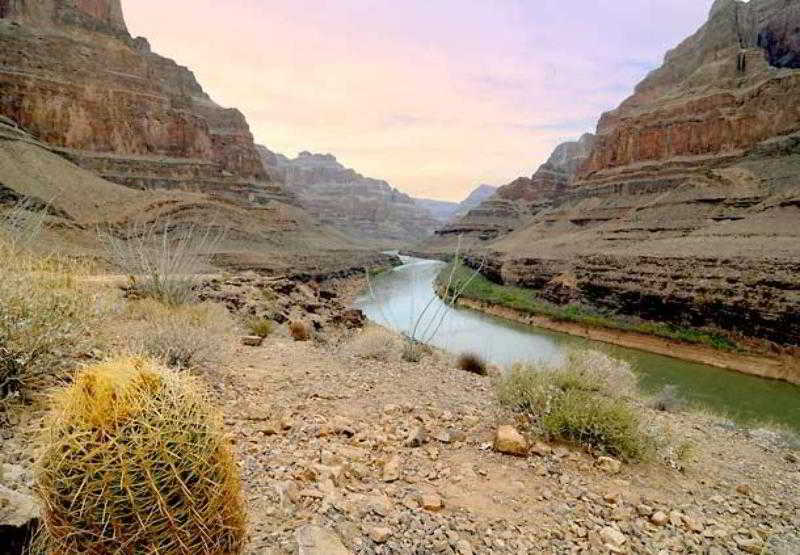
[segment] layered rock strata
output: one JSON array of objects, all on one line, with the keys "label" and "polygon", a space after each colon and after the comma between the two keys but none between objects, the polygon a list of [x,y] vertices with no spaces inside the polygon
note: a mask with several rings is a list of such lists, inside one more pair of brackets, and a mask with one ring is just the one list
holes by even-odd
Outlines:
[{"label": "layered rock strata", "polygon": [[[706,24],[665,56],[664,65],[652,72],[618,108],[601,116],[593,144],[572,181],[562,188],[550,189],[549,204],[537,205],[506,233],[482,249],[497,280],[533,287],[555,302],[580,302],[594,308],[687,326],[716,328],[788,347],[800,345],[800,284],[797,277],[800,243],[800,72],[797,68],[800,3],[796,0],[716,0]],[[467,217],[452,232],[466,233],[475,228]],[[534,199],[536,189],[523,182],[514,188]],[[480,208],[503,213],[491,201]]]},{"label": "layered rock strata", "polygon": [[415,199],[416,204],[426,210],[441,224],[447,224],[466,215],[471,210],[478,207],[480,204],[496,193],[497,187],[486,184],[482,184],[477,187],[460,203],[435,200],[429,199]]},{"label": "layered rock strata", "polygon": [[494,194],[467,211],[465,215],[456,221],[437,230],[436,234],[441,237],[464,235],[483,241],[491,240],[508,233],[521,226],[534,215],[556,203],[576,175],[578,168],[587,157],[594,139],[593,135],[585,134],[580,140],[563,143],[557,147],[546,162],[530,177],[520,177],[508,184],[497,189]]},{"label": "layered rock strata", "polygon": [[366,177],[352,169],[344,167],[333,155],[302,152],[297,158],[291,159],[261,147],[262,160],[267,171],[283,182],[290,193],[297,195],[303,206],[323,222],[356,237],[397,244],[420,239],[432,233],[438,223],[428,211],[418,206],[414,199],[398,190],[385,181]]},{"label": "layered rock strata", "polygon": [[237,110],[221,108],[210,99],[188,69],[152,52],[146,39],[129,36],[118,0],[0,0],[0,113],[16,121],[38,139],[58,148],[72,161],[113,181],[141,189],[164,188],[190,190],[224,196],[243,203],[264,204],[271,200],[294,202],[265,173],[244,116]]}]

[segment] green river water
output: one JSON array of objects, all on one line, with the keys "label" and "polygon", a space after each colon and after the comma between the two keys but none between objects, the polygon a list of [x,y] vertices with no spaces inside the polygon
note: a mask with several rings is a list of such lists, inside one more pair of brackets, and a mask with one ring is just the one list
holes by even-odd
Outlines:
[{"label": "green river water", "polygon": [[588,347],[597,348],[630,362],[641,377],[642,388],[649,392],[657,392],[667,385],[674,386],[681,397],[692,403],[701,405],[741,423],[752,424],[771,422],[782,424],[800,431],[800,387],[637,350],[608,345],[509,321],[467,309],[450,307],[437,298],[434,292],[434,279],[445,263],[402,256],[404,264],[373,278],[371,290],[364,292],[356,302],[356,306],[364,310],[370,320],[400,332],[409,333],[416,324],[417,330],[415,336],[453,353],[476,352],[493,363],[503,366],[526,361],[557,362],[572,347]]}]

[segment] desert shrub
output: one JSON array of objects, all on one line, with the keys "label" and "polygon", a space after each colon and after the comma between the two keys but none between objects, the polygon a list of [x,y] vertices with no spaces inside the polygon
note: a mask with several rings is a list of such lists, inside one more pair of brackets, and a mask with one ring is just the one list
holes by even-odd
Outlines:
[{"label": "desert shrub", "polygon": [[653,397],[650,401],[650,406],[656,410],[666,412],[677,413],[684,409],[686,405],[686,401],[679,395],[677,387],[673,385],[665,385],[660,392]]},{"label": "desert shrub", "polygon": [[377,327],[369,327],[353,338],[345,347],[346,352],[360,358],[384,361],[388,361],[396,358],[401,352],[401,341],[398,336],[383,328]]},{"label": "desert shrub", "polygon": [[248,319],[246,322],[247,329],[252,335],[264,338],[268,337],[273,332],[273,323],[269,319],[254,317]]},{"label": "desert shrub", "polygon": [[649,455],[654,444],[641,419],[638,410],[632,401],[635,391],[636,378],[628,364],[598,352],[581,353],[576,351],[569,354],[564,362],[557,366],[516,365],[496,381],[496,394],[501,403],[527,415],[534,432],[562,440],[575,442],[627,460],[639,460]]},{"label": "desert shrub", "polygon": [[222,419],[202,385],[190,375],[169,370],[147,359],[134,357],[112,360],[80,371],[71,385],[55,393],[42,440],[43,447],[36,469],[36,490],[42,502],[42,527],[36,551],[64,555],[90,553],[231,554],[241,553],[245,537],[245,520],[239,475],[223,430]]},{"label": "desert shrub", "polygon": [[293,321],[289,323],[289,328],[290,336],[296,341],[307,341],[311,338],[311,333],[309,325],[305,322],[301,321]]},{"label": "desert shrub", "polygon": [[106,230],[98,233],[112,262],[131,279],[131,290],[140,296],[153,298],[168,304],[179,305],[194,302],[195,296],[196,275],[208,267],[210,257],[223,238],[223,232],[214,230],[212,226],[201,227],[196,225],[177,226],[170,223],[157,221],[150,223],[133,222],[126,229],[119,231]]},{"label": "desert shrub", "polygon": [[401,353],[401,357],[404,362],[417,363],[422,360],[424,352],[421,344],[412,340],[408,340],[404,342]]},{"label": "desert shrub", "polygon": [[43,206],[38,206],[31,201],[24,200],[4,209],[0,208],[0,238],[6,247],[15,252],[21,252],[30,253],[39,249],[47,213]]},{"label": "desert shrub", "polygon": [[59,256],[39,257],[17,248],[4,240],[0,234],[0,348],[0,400],[18,394],[28,387],[32,390],[42,387],[58,373],[74,361],[74,356],[88,348],[92,335],[92,326],[98,314],[94,296],[83,286],[80,277],[82,270],[80,266]]},{"label": "desert shrub", "polygon": [[462,353],[457,360],[457,365],[461,370],[482,376],[486,376],[488,374],[486,362],[480,355],[473,353]]},{"label": "desert shrub", "polygon": [[649,454],[651,441],[643,435],[637,410],[629,404],[617,399],[601,397],[577,390],[571,390],[562,395],[552,410],[543,416],[541,424],[548,436],[595,448],[608,454],[630,460],[639,460]]},{"label": "desert shrub", "polygon": [[235,324],[226,309],[220,305],[210,303],[176,306],[172,306],[150,299],[131,302],[128,311],[128,317],[133,321],[127,330],[129,350],[134,353],[146,355],[160,360],[169,367],[189,369],[205,367],[222,362],[226,358],[235,328]]}]

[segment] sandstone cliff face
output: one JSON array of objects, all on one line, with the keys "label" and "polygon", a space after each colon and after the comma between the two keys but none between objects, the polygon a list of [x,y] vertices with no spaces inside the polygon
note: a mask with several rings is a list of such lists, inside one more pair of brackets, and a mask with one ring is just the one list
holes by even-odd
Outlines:
[{"label": "sandstone cliff face", "polygon": [[385,181],[362,176],[354,170],[341,165],[333,155],[303,152],[294,160],[260,147],[263,162],[267,171],[282,181],[290,192],[297,195],[304,207],[323,222],[362,239],[400,243],[421,238],[433,232],[438,224],[430,213],[419,207],[411,197],[395,189]]},{"label": "sandstone cliff face", "polygon": [[437,231],[437,235],[446,238],[450,236],[465,235],[470,238],[486,241],[506,234],[524,225],[534,215],[560,201],[566,189],[589,154],[594,138],[592,134],[586,134],[578,140],[561,144],[553,152],[547,162],[540,166],[531,178],[521,177],[500,188],[491,196],[469,211],[457,221]]},{"label": "sandstone cliff face", "polygon": [[73,27],[103,32],[111,34],[124,36],[128,35],[120,0],[0,0],[0,17],[37,26],[58,27],[65,29]]},{"label": "sandstone cliff face", "polygon": [[666,55],[663,66],[652,72],[618,108],[601,116],[593,144],[571,183],[545,181],[538,186],[555,200],[542,206],[526,182],[509,187],[506,198],[521,199],[536,210],[523,224],[486,247],[493,279],[539,289],[543,297],[557,303],[577,302],[598,309],[686,326],[714,328],[786,346],[800,346],[800,265],[800,72],[797,68],[800,54],[800,0],[716,0],[706,25]]},{"label": "sandstone cliff face", "polygon": [[119,0],[0,0],[0,114],[10,117],[41,140],[59,148],[76,163],[112,181],[139,188],[181,188],[227,196],[238,201],[262,203],[274,200],[291,201],[277,185],[269,183],[244,117],[238,110],[219,107],[206,95],[190,71],[171,60],[152,53],[145,38],[132,39],[127,32]]}]

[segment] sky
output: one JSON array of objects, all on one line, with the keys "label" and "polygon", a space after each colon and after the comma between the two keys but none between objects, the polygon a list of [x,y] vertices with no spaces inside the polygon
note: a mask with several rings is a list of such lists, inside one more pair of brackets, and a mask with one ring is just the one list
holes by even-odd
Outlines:
[{"label": "sky", "polygon": [[257,142],[292,157],[304,150],[335,154],[341,163],[367,176],[384,179],[411,196],[459,201],[480,183],[502,185],[521,175],[531,175],[559,143],[593,131],[602,112],[612,109],[633,92],[634,85],[662,62],[664,54],[704,23],[713,0],[224,0],[122,0],[130,33],[149,38],[154,51],[190,68],[211,98],[223,106],[239,108],[246,116]]}]

